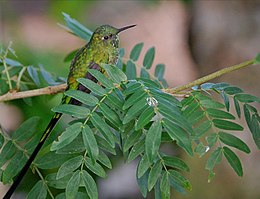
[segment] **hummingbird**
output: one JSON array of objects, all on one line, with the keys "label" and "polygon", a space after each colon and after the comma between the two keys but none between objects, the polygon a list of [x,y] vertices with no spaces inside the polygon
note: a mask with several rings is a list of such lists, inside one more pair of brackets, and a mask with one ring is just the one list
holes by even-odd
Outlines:
[{"label": "hummingbird", "polygon": [[[67,80],[67,86],[66,90],[80,90],[87,93],[90,93],[90,90],[81,85],[77,80],[79,78],[85,78],[89,79],[97,84],[97,79],[91,75],[88,71],[90,69],[94,69],[99,71],[103,73],[105,72],[101,65],[102,63],[115,65],[117,63],[119,56],[119,33],[133,27],[137,25],[131,25],[120,28],[116,28],[112,26],[108,25],[102,25],[94,31],[89,42],[77,52],[74,58],[71,63],[69,73]],[[55,126],[61,117],[63,113],[55,113],[44,132],[38,144],[22,169],[15,179],[13,183],[5,195],[3,199],[9,199],[12,195],[23,178],[27,171],[39,152],[46,140],[50,135]],[[62,99],[61,104],[68,104],[81,105],[81,103],[73,98],[64,95]]]}]

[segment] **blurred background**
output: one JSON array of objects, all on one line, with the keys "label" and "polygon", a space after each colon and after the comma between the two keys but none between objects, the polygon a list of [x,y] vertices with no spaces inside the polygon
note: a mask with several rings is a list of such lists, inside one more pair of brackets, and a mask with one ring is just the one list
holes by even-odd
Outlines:
[{"label": "blurred background", "polygon": [[[260,51],[260,1],[254,0],[249,1],[243,0],[195,1],[189,0],[169,1],[107,0],[92,1],[46,0],[37,1],[29,0],[0,0],[0,43],[7,45],[11,41],[20,61],[25,65],[34,65],[41,64],[50,71],[66,77],[70,64],[63,62],[64,57],[70,52],[84,45],[84,41],[68,33],[58,26],[57,23],[64,24],[62,11],[75,18],[91,30],[102,24],[110,24],[117,27],[133,24],[138,24],[136,28],[121,34],[121,46],[125,48],[127,54],[136,43],[145,42],[144,51],[152,46],[156,48],[155,63],[166,63],[166,78],[170,87],[186,83],[207,74],[226,66],[230,66],[255,57]],[[259,183],[260,177],[259,163],[260,157],[249,132],[243,132],[240,137],[251,147],[251,155],[239,153],[244,169],[244,177],[239,179],[224,160],[216,168],[216,176],[211,183],[207,182],[208,172],[204,170],[207,156],[191,158],[181,154],[191,168],[191,173],[188,177],[193,185],[193,190],[185,195],[173,193],[173,198],[197,199],[201,198],[218,199],[222,198],[233,199],[260,199]],[[17,128],[22,121],[31,116],[38,115],[44,119],[43,125],[47,124],[52,114],[50,109],[59,103],[61,94],[54,97],[38,97],[33,99],[33,106],[29,106],[19,100],[10,103],[0,104],[0,122],[7,131],[12,131]],[[109,177],[104,180],[98,180],[100,198],[105,199],[141,198],[135,179],[136,162],[125,166],[123,160],[118,159],[113,161],[114,169],[108,173]],[[259,84],[260,70],[259,66],[253,66],[228,74],[212,82],[226,82],[239,86],[249,93],[260,96]],[[0,184],[0,196],[6,191],[6,187]],[[23,194],[15,196],[17,198],[24,198]],[[153,199],[153,193],[148,196]]]}]

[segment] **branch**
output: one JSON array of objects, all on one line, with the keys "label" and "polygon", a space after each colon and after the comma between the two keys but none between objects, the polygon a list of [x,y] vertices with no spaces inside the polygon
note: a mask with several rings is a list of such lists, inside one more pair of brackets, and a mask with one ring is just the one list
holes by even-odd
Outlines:
[{"label": "branch", "polygon": [[[185,92],[184,93],[180,93],[180,91],[182,91],[197,85],[199,85],[222,75],[239,69],[250,65],[254,63],[254,59],[252,60],[246,61],[239,64],[228,67],[220,70],[208,75],[198,79],[185,85],[173,88],[163,89],[163,91],[171,94],[176,97],[185,97],[189,94]],[[44,88],[26,91],[18,92],[9,92],[1,96],[0,97],[0,102],[13,100],[16,99],[24,98],[43,95],[47,95],[54,94],[62,92],[64,92],[66,88],[66,84],[60,84],[62,85],[53,86],[49,86]]]},{"label": "branch", "polygon": [[253,64],[255,60],[256,59],[251,59],[253,60],[249,60],[236,65],[231,66],[220,70],[203,77],[196,80],[185,85],[179,86],[179,87],[164,89],[165,92],[170,93],[176,93],[180,91],[182,91],[197,85],[200,85],[213,79],[223,75],[224,74],[229,73],[231,72],[242,68]]},{"label": "branch", "polygon": [[64,92],[67,86],[66,84],[62,84],[60,85],[54,86],[50,86],[43,88],[32,90],[25,91],[19,92],[14,92],[16,91],[10,92],[9,92],[1,96],[0,97],[0,102],[13,100],[16,99],[31,97],[35,96],[55,94],[57,93]]}]

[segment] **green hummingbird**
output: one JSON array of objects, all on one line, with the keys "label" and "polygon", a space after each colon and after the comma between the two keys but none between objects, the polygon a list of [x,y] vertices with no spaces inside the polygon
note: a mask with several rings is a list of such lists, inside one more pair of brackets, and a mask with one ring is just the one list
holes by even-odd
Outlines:
[{"label": "green hummingbird", "polygon": [[[80,90],[85,92],[90,93],[90,90],[89,90],[76,81],[79,78],[87,78],[97,83],[97,79],[96,79],[87,71],[90,69],[94,69],[104,73],[104,70],[101,65],[102,63],[115,65],[117,63],[119,55],[119,38],[118,34],[123,31],[133,27],[137,25],[132,25],[121,28],[116,28],[109,25],[102,25],[95,30],[89,42],[82,48],[77,52],[70,66],[70,70],[67,81],[67,90]],[[53,129],[61,117],[63,113],[55,113],[44,132],[38,144],[22,169],[15,179],[14,182],[5,195],[3,199],[8,199],[10,198],[21,181],[43,145],[46,140],[50,135]],[[68,96],[64,95],[62,99],[62,104],[69,104],[80,105],[80,102]]]}]

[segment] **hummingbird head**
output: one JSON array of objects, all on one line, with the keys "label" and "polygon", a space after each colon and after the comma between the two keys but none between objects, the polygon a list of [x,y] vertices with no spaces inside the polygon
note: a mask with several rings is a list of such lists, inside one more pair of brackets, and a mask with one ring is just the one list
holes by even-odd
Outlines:
[{"label": "hummingbird head", "polygon": [[133,27],[137,25],[132,25],[121,28],[119,28],[119,29],[109,25],[103,25],[99,27],[98,27],[93,34],[92,38],[92,42],[101,46],[102,47],[107,48],[111,47],[118,48],[119,46],[119,39],[118,34],[123,31],[125,30]]}]

